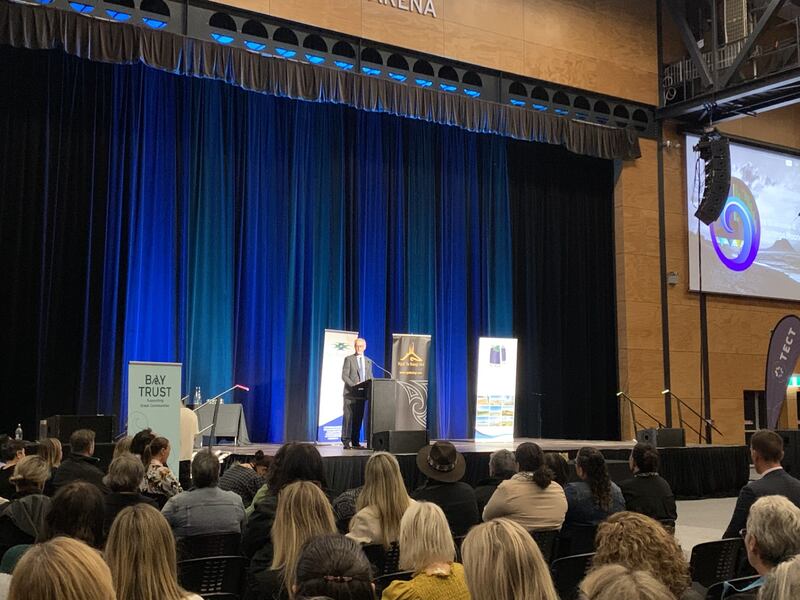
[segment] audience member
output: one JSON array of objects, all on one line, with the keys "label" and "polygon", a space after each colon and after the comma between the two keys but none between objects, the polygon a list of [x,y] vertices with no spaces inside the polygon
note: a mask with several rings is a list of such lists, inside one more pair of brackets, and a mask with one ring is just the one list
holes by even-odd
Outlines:
[{"label": "audience member", "polygon": [[519,445],[515,453],[519,472],[510,479],[501,483],[489,501],[483,513],[484,521],[504,517],[516,522],[528,530],[558,529],[562,526],[567,509],[567,502],[563,488],[552,480],[553,473],[544,463],[542,450],[536,443],[526,442]]},{"label": "audience member", "polygon": [[295,582],[293,586],[294,596],[304,598],[323,597],[332,600],[375,600],[374,587],[371,581],[371,567],[358,543],[341,535],[321,535],[311,538],[301,549],[297,562]]},{"label": "audience member", "polygon": [[381,544],[387,547],[398,540],[402,516],[413,501],[408,495],[397,460],[393,455],[385,452],[376,452],[368,459],[365,470],[365,484],[357,502],[357,511],[350,524],[349,537],[364,544]]},{"label": "audience member", "polygon": [[466,581],[472,598],[484,600],[559,600],[552,581],[548,566],[532,536],[520,525],[508,519],[499,518],[472,528],[461,545]]},{"label": "audience member", "polygon": [[268,473],[266,489],[258,490],[262,497],[254,499],[252,513],[248,519],[242,544],[244,555],[251,559],[251,568],[267,569],[272,562],[272,547],[270,535],[278,502],[278,495],[285,486],[296,481],[310,481],[318,484],[325,491],[327,484],[322,459],[318,451],[312,444],[291,442],[282,446],[275,455],[275,459]]},{"label": "audience member", "polygon": [[613,514],[604,522],[599,525],[596,538],[597,546],[593,562],[596,567],[611,564],[618,564],[632,570],[646,571],[669,588],[675,598],[689,599],[698,597],[697,593],[692,590],[689,566],[680,547],[672,535],[668,533],[660,523],[642,514],[627,511]]},{"label": "audience member", "polygon": [[156,498],[161,505],[168,499],[181,492],[182,488],[179,482],[167,464],[171,448],[168,439],[163,437],[154,437],[150,443],[145,447],[142,457],[142,461],[146,469],[144,478],[140,486],[140,491]]},{"label": "audience member", "polygon": [[180,410],[180,441],[181,445],[179,461],[179,482],[184,489],[188,489],[191,485],[191,462],[193,457],[194,449],[199,431],[199,427],[197,414],[182,403]]},{"label": "audience member", "polygon": [[578,452],[576,459],[576,473],[581,481],[568,483],[565,489],[568,507],[565,519],[566,524],[587,525],[597,525],[611,514],[624,510],[625,506],[624,498],[618,486],[610,480],[603,455],[597,449],[585,447]]},{"label": "audience member", "polygon": [[316,484],[308,481],[298,481],[285,486],[279,494],[275,520],[271,534],[274,552],[271,565],[266,569],[257,564],[250,569],[247,600],[258,600],[287,599],[294,583],[298,558],[303,545],[314,536],[337,533],[329,500]]},{"label": "audience member", "polygon": [[783,457],[783,441],[780,435],[770,430],[758,430],[751,438],[750,446],[751,450],[751,459],[757,473],[762,476],[759,480],[750,482],[742,488],[738,497],[732,517],[723,537],[728,538],[737,536],[739,531],[745,527],[751,505],[760,497],[770,495],[779,495],[784,496],[797,506],[800,506],[800,482],[784,471],[780,464]]},{"label": "audience member", "polygon": [[136,433],[132,439],[129,447],[129,451],[136,456],[143,457],[145,449],[155,438],[156,436],[149,427]]},{"label": "audience member", "polygon": [[43,530],[45,517],[51,506],[51,500],[42,493],[45,482],[49,476],[49,469],[46,462],[40,456],[33,455],[22,458],[15,466],[11,481],[16,490],[10,502],[0,505],[0,557],[10,548],[16,545],[33,543]]},{"label": "audience member", "polygon": [[54,491],[65,485],[74,481],[86,481],[98,487],[101,492],[105,493],[109,492],[102,481],[103,473],[97,466],[100,460],[93,456],[95,448],[95,432],[87,429],[81,429],[73,432],[70,437],[70,456],[63,461],[53,477],[52,483]]},{"label": "audience member", "polygon": [[554,474],[553,479],[554,481],[564,488],[568,483],[570,478],[569,465],[567,459],[560,452],[545,452],[544,457],[544,464],[549,467]]},{"label": "audience member", "polygon": [[629,466],[635,477],[621,482],[619,486],[625,499],[626,510],[641,513],[659,521],[663,524],[674,525],[677,518],[676,502],[669,483],[659,475],[659,455],[657,450],[653,445],[638,443],[632,450],[629,460]]},{"label": "audience member", "polygon": [[795,557],[778,565],[765,579],[758,596],[758,600],[778,600],[795,599],[800,598],[800,555],[796,555]]},{"label": "audience member", "polygon": [[436,503],[422,501],[410,506],[402,518],[400,532],[400,569],[415,571],[411,581],[394,581],[383,591],[382,600],[471,600],[462,565],[455,562],[455,547],[445,514]]},{"label": "audience member", "polygon": [[0,469],[0,497],[9,500],[17,492],[14,486],[9,479],[13,476],[15,467],[25,456],[25,442],[21,440],[9,439],[2,447],[0,455],[2,456],[3,465]]},{"label": "audience member", "polygon": [[258,450],[251,462],[235,463],[226,469],[220,478],[219,483],[219,489],[233,492],[240,496],[245,507],[250,506],[258,490],[266,484],[266,475],[273,460],[271,456],[265,455],[262,450]]},{"label": "audience member", "polygon": [[427,478],[426,482],[411,494],[412,499],[433,502],[441,508],[446,516],[453,534],[457,536],[465,535],[470,527],[480,522],[474,490],[469,484],[460,481],[465,473],[465,460],[450,442],[438,441],[432,445],[428,445],[419,450],[416,463],[419,469]]},{"label": "audience member", "polygon": [[145,503],[157,508],[156,502],[152,499],[139,494],[139,488],[144,476],[145,470],[141,460],[129,452],[125,452],[113,459],[109,467],[108,474],[102,479],[111,492],[105,496],[104,509],[104,531],[107,535],[118,513],[126,507],[141,503]]},{"label": "audience member", "polygon": [[132,453],[131,450],[133,439],[131,436],[124,436],[117,440],[114,446],[114,452],[113,450],[112,460],[115,459],[124,454],[128,454]]},{"label": "audience member", "polygon": [[241,533],[245,523],[245,513],[241,498],[233,492],[221,490],[218,486],[220,465],[217,456],[208,449],[196,453],[191,466],[192,478],[195,486],[192,490],[181,493],[169,499],[162,511],[170,525],[176,538],[215,533]]},{"label": "audience member", "polygon": [[44,491],[45,495],[52,496],[55,492],[53,485],[53,479],[57,470],[61,463],[63,456],[62,444],[58,438],[46,438],[39,441],[37,455],[43,458],[50,468],[50,477],[45,484]]},{"label": "audience member", "polygon": [[349,530],[349,525],[352,518],[357,513],[357,500],[363,490],[363,486],[346,490],[334,499],[332,505],[338,531],[346,534]]},{"label": "audience member", "polygon": [[614,564],[592,569],[580,585],[581,598],[585,600],[671,600],[675,598],[667,587],[647,571],[633,570],[623,565]]},{"label": "audience member", "polygon": [[517,471],[517,466],[515,457],[513,452],[505,449],[501,449],[491,454],[489,462],[489,477],[481,480],[477,484],[475,488],[475,493],[479,514],[482,514],[485,507],[500,483],[512,477]]},{"label": "audience member", "polygon": [[202,600],[199,595],[187,592],[178,586],[177,578],[176,543],[168,523],[158,510],[147,504],[141,503],[123,509],[113,523],[107,541],[105,555],[113,577],[117,600]]},{"label": "audience member", "polygon": [[44,543],[38,544],[30,548],[20,560],[14,571],[9,593],[9,600],[117,600],[110,571],[99,553],[80,541],[66,537],[59,537]]},{"label": "audience member", "polygon": [[105,534],[103,529],[104,513],[104,496],[93,484],[83,481],[75,481],[61,487],[52,498],[51,507],[46,516],[42,533],[38,541],[45,541],[60,536],[70,537],[81,541],[97,549],[102,549],[105,539]]}]

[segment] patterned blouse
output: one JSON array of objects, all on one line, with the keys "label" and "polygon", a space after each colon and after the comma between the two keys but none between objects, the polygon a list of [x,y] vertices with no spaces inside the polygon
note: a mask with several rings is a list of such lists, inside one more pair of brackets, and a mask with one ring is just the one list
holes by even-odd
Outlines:
[{"label": "patterned blouse", "polygon": [[183,491],[181,486],[178,480],[167,466],[163,465],[158,460],[153,460],[146,471],[145,476],[140,486],[140,492],[155,495],[162,495],[171,497]]}]

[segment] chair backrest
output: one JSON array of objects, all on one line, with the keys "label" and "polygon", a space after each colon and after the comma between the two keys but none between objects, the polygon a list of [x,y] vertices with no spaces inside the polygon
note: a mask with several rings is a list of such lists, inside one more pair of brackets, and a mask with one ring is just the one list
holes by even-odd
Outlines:
[{"label": "chair backrest", "polygon": [[560,600],[575,600],[578,596],[578,586],[583,579],[587,572],[591,567],[594,553],[586,553],[582,554],[560,558],[553,562],[551,568],[553,577],[553,581]]},{"label": "chair backrest", "polygon": [[185,560],[178,562],[178,577],[180,585],[188,591],[194,592],[206,599],[213,598],[237,600],[242,597],[245,578],[246,558],[239,556],[218,556]]},{"label": "chair backrest", "polygon": [[377,577],[392,573],[399,572],[399,562],[400,554],[398,542],[393,542],[388,549],[380,544],[368,544],[361,547],[373,568],[374,576]]},{"label": "chair backrest", "polygon": [[218,534],[208,534],[184,537],[179,540],[177,548],[179,560],[220,556],[236,556],[240,555],[241,537],[241,533],[222,533]]},{"label": "chair backrest", "polygon": [[692,579],[707,588],[718,582],[734,579],[737,575],[741,556],[745,549],[742,538],[729,538],[720,540],[698,544],[693,548],[690,561]]},{"label": "chair backrest", "polygon": [[531,530],[530,533],[534,540],[537,544],[542,554],[545,561],[549,564],[553,561],[556,555],[556,551],[560,534],[560,530]]},{"label": "chair backrest", "polygon": [[453,539],[456,552],[456,562],[462,562],[462,558],[461,549],[463,542],[467,535],[461,535],[459,536],[453,536]]},{"label": "chair backrest", "polygon": [[[734,590],[742,590],[760,578],[756,575],[754,576],[745,577],[724,581],[718,582],[709,587],[705,596],[706,600],[721,600],[738,592]],[[730,590],[726,594],[726,589]]]},{"label": "chair backrest", "polygon": [[598,525],[569,524],[570,525],[564,525],[560,532],[558,544],[558,557],[574,556],[578,554],[591,553],[595,551],[595,539]]},{"label": "chair backrest", "polygon": [[397,572],[384,574],[372,580],[375,587],[376,597],[380,598],[383,591],[395,580],[408,581],[412,579],[415,571],[399,571]]}]

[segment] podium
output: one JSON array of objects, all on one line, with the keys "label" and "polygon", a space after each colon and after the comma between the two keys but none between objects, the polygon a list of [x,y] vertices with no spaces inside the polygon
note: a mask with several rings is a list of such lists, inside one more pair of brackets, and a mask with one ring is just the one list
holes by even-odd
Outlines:
[{"label": "podium", "polygon": [[376,450],[384,450],[395,453],[416,452],[428,443],[426,430],[411,426],[414,421],[410,406],[404,399],[406,394],[395,379],[370,379],[356,385],[352,389],[358,397],[364,399],[368,413],[366,439],[369,448]]}]

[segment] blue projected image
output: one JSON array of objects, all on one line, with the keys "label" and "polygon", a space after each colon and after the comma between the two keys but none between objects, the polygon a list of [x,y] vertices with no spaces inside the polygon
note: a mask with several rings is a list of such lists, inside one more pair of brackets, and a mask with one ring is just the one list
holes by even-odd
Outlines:
[{"label": "blue projected image", "polygon": [[399,73],[389,72],[388,74],[390,78],[399,82],[403,82],[407,80],[407,76],[403,74]]},{"label": "blue projected image", "polygon": [[525,107],[527,102],[511,98],[509,101],[513,106],[521,107]]},{"label": "blue projected image", "polygon": [[324,63],[326,59],[323,57],[311,54],[305,54],[305,57],[310,63],[315,64],[320,64]]},{"label": "blue projected image", "polygon": [[216,41],[221,44],[229,44],[234,41],[234,37],[230,36],[230,35],[212,32],[211,37]]},{"label": "blue projected image", "polygon": [[106,14],[113,19],[121,22],[129,20],[131,18],[131,14],[110,9],[106,9]]},{"label": "blue projected image", "polygon": [[142,19],[145,24],[150,27],[154,29],[160,29],[166,27],[167,24],[168,23],[162,20],[149,17],[143,17]]},{"label": "blue projected image", "polygon": [[545,105],[535,103],[532,105],[535,110],[542,111],[547,111],[548,109],[549,108]]},{"label": "blue projected image", "polygon": [[427,80],[419,78],[418,77],[415,81],[415,82],[418,86],[427,88],[432,87],[433,83],[432,81]]},{"label": "blue projected image", "polygon": [[362,72],[368,75],[373,76],[378,76],[381,74],[381,70],[366,66],[362,66]]},{"label": "blue projected image", "polygon": [[354,64],[339,60],[338,60],[334,62],[335,66],[343,70],[350,70],[354,68]]},{"label": "blue projected image", "polygon": [[69,2],[70,7],[77,12],[86,14],[92,12],[96,8],[92,5],[79,2],[71,1],[73,2]]},{"label": "blue projected image", "polygon": [[454,92],[458,90],[457,86],[450,84],[440,83],[440,87],[443,91],[450,92]]},{"label": "blue projected image", "polygon": [[284,58],[289,59],[295,57],[297,53],[296,51],[283,48],[279,47],[276,47],[275,52],[280,56]]},{"label": "blue projected image", "polygon": [[246,48],[252,51],[258,52],[262,51],[266,48],[266,44],[254,41],[248,40],[244,40],[244,44]]},{"label": "blue projected image", "polygon": [[470,89],[464,89],[464,93],[468,96],[474,98],[478,98],[481,94],[481,92],[476,90]]}]

